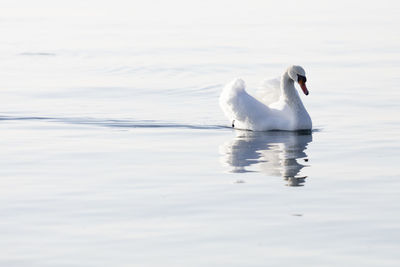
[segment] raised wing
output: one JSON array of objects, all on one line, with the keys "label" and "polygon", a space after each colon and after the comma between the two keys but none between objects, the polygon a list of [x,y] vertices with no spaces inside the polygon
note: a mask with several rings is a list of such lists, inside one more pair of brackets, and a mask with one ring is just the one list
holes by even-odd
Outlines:
[{"label": "raised wing", "polygon": [[259,88],[257,89],[256,94],[256,98],[266,105],[268,106],[278,101],[280,97],[281,93],[280,82],[280,78],[271,78],[263,81]]}]

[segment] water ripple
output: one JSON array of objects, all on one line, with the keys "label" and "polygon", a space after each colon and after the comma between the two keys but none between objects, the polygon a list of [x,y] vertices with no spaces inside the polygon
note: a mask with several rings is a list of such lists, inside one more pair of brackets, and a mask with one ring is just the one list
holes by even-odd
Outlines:
[{"label": "water ripple", "polygon": [[215,125],[193,124],[187,124],[170,122],[151,120],[136,120],[114,119],[100,119],[94,118],[72,117],[59,117],[25,116],[0,116],[0,121],[34,121],[57,122],[79,125],[89,125],[109,127],[124,128],[172,128],[195,129],[203,130],[210,129],[227,129],[231,127],[221,125]]}]

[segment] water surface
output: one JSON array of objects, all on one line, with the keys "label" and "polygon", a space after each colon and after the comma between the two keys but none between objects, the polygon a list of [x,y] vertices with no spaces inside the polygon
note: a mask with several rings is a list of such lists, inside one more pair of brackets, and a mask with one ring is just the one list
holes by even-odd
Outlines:
[{"label": "water surface", "polygon": [[[71,1],[62,4],[51,1],[6,1],[2,4],[0,56],[1,79],[0,94],[0,265],[8,266],[398,266],[400,243],[400,186],[398,162],[400,147],[399,77],[400,65],[399,5],[394,1],[373,2],[337,1],[331,4],[309,1],[299,4],[292,1],[202,2],[161,1],[149,4],[119,1]],[[218,106],[218,96],[224,84],[237,76],[245,79],[249,92],[254,92],[264,78],[279,76],[291,64],[301,64],[306,70],[310,95],[301,97],[312,118],[315,129],[310,133],[272,132],[262,133],[233,130]]]}]

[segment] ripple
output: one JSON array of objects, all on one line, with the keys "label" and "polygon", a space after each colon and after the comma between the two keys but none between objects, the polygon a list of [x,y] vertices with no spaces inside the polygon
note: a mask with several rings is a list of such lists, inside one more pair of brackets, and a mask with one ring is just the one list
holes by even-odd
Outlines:
[{"label": "ripple", "polygon": [[56,56],[56,54],[55,53],[43,52],[23,52],[25,53],[21,53],[18,55],[25,56]]},{"label": "ripple", "polygon": [[197,129],[201,130],[212,129],[227,129],[232,127],[221,125],[188,124],[178,123],[153,120],[136,120],[114,119],[99,119],[95,118],[73,117],[58,117],[24,116],[0,116],[0,121],[40,121],[64,123],[70,124],[81,125],[89,125],[109,127],[122,128],[170,128]]}]

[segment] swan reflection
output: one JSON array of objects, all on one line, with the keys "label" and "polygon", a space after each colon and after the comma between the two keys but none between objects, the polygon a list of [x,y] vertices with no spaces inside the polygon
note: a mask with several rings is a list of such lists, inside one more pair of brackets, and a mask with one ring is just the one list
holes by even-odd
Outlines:
[{"label": "swan reflection", "polygon": [[237,135],[233,140],[226,143],[219,148],[222,155],[221,159],[222,163],[229,166],[231,172],[238,173],[253,172],[255,171],[264,173],[271,176],[276,176],[283,177],[287,182],[287,186],[301,186],[305,181],[306,176],[301,176],[301,170],[308,165],[308,160],[306,152],[307,145],[312,141],[312,136],[310,133],[294,132],[284,132],[280,131],[270,132],[261,132],[237,131]]}]

